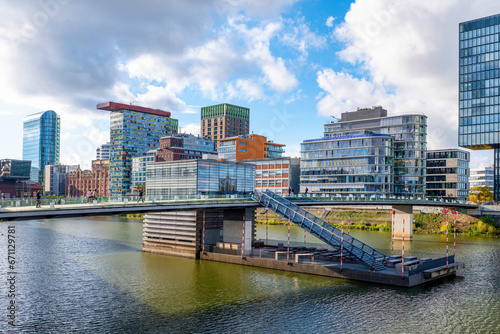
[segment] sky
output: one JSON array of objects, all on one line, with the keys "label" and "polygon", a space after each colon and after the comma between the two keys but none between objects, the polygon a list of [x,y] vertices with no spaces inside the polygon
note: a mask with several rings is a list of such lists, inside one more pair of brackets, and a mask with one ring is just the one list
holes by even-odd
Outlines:
[{"label": "sky", "polygon": [[[87,1],[65,0],[14,1],[0,0],[0,158],[22,158],[22,120],[26,115],[51,109],[61,116],[61,164],[78,164],[88,169],[97,147],[109,140],[109,112],[96,110],[97,103],[111,101],[167,110],[178,120],[182,132],[199,134],[201,107],[225,102],[250,108],[250,130],[286,146],[286,155],[300,157],[300,144],[303,140],[323,137],[323,125],[344,112],[380,105],[387,109],[389,115],[422,113],[428,116],[428,149],[458,148],[458,24],[464,21],[500,13],[500,2],[492,0],[358,0],[354,1],[330,0],[243,0],[137,1],[129,0]],[[493,151],[474,151],[471,156],[471,169],[493,164]]]}]

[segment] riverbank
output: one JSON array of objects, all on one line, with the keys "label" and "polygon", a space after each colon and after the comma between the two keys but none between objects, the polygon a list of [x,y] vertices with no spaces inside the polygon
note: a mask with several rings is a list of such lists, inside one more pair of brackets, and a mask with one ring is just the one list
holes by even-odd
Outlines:
[{"label": "riverbank", "polygon": [[[463,214],[427,213],[416,213],[413,218],[414,222],[413,229],[414,233],[430,234],[442,234],[446,233],[447,220],[449,232],[453,232],[454,226],[454,222],[456,219],[456,231],[460,234],[470,236],[500,237],[500,231],[499,222],[488,216],[478,218]],[[344,227],[346,230],[348,224],[350,229],[377,231],[391,231],[392,219],[391,210],[384,209],[370,210],[352,210],[348,211],[311,207],[306,210],[339,228],[344,220]],[[263,209],[257,209],[256,216],[256,222],[260,224],[279,225],[287,224],[288,221],[271,211]]]}]

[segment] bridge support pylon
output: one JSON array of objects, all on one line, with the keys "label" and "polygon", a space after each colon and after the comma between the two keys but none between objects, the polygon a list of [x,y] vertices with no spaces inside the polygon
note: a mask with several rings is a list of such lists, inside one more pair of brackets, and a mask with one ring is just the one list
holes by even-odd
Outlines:
[{"label": "bridge support pylon", "polygon": [[405,240],[413,240],[413,205],[392,205],[393,211],[395,216],[394,231],[394,238],[398,240],[403,240],[403,219],[404,221],[404,232],[405,232],[404,236]]}]

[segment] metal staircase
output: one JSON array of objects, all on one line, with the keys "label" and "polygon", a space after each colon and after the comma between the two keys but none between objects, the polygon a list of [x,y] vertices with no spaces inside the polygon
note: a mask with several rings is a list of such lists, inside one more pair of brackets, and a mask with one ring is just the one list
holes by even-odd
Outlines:
[{"label": "metal staircase", "polygon": [[[263,192],[255,191],[253,195],[253,199],[265,207],[275,212],[318,238],[324,242],[340,250],[341,238],[341,230],[303,209],[291,202],[277,195],[269,189]],[[377,271],[385,269],[383,262],[387,256],[364,243],[344,233],[343,240],[343,252],[356,261],[368,267]]]}]

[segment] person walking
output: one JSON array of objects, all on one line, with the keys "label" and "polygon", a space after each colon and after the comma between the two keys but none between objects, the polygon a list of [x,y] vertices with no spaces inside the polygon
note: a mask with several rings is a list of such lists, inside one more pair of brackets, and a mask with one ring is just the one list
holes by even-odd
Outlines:
[{"label": "person walking", "polygon": [[137,201],[139,204],[139,201],[143,201],[141,202],[144,203],[143,193],[143,189],[141,188],[139,191],[139,197]]},{"label": "person walking", "polygon": [[305,190],[305,195],[307,195],[308,191],[308,187],[306,187]]},{"label": "person walking", "polygon": [[92,193],[90,189],[89,189],[87,193],[88,203],[91,203],[92,199]]},{"label": "person walking", "polygon": [[36,194],[36,208],[41,208],[41,192],[39,189]]},{"label": "person walking", "polygon": [[92,193],[92,199],[97,201],[97,196],[98,196],[97,192],[97,188],[95,188]]}]

